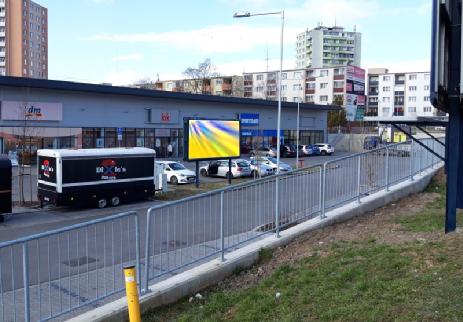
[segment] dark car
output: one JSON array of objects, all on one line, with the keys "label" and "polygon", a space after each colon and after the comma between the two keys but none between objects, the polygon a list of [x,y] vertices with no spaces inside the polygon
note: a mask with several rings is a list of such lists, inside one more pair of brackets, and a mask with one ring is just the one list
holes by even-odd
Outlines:
[{"label": "dark car", "polygon": [[[294,145],[290,144],[281,144],[280,147],[280,157],[296,157],[296,148]],[[276,146],[273,147],[276,149]]]},{"label": "dark car", "polygon": [[368,136],[364,138],[363,149],[366,150],[370,150],[378,148],[381,143],[381,138],[378,136]]}]

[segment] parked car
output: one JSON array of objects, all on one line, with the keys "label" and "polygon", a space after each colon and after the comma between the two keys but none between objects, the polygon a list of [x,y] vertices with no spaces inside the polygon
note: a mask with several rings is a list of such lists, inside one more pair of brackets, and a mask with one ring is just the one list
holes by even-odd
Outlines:
[{"label": "parked car", "polygon": [[300,145],[298,146],[299,150],[299,154],[305,156],[309,156],[320,155],[320,151],[318,147],[314,145]]},{"label": "parked car", "polygon": [[196,178],[195,172],[186,168],[183,164],[173,161],[156,161],[157,164],[164,164],[164,172],[167,176],[167,182],[174,184],[182,184],[191,183],[195,182]]},{"label": "parked car", "polygon": [[210,163],[200,167],[200,174],[203,176],[211,176],[224,177],[228,178],[231,175],[232,178],[251,176],[251,169],[250,164],[245,160],[241,159],[232,160],[231,174],[229,172],[229,160],[221,160],[211,161]]},{"label": "parked car", "polygon": [[261,177],[273,174],[274,172],[272,167],[264,163],[260,162],[259,161],[259,160],[254,159],[249,162],[250,163],[251,171],[251,176],[256,177]]},{"label": "parked car", "polygon": [[256,156],[275,157],[276,157],[276,147],[259,147],[256,149],[254,149],[250,151],[250,155],[251,157]]},{"label": "parked car", "polygon": [[375,149],[379,147],[381,143],[381,138],[378,136],[368,136],[364,138],[363,149],[366,150],[370,150]]},{"label": "parked car", "polygon": [[332,155],[334,153],[334,149],[330,144],[324,143],[318,143],[314,145],[317,146],[319,148],[321,156],[322,155]]},{"label": "parked car", "polygon": [[[260,157],[256,158],[252,158],[252,160],[256,160],[260,163],[265,164],[271,167],[274,173],[276,173],[277,165],[277,159],[273,157]],[[284,173],[292,171],[292,167],[289,165],[285,163],[280,160],[280,173]]]},{"label": "parked car", "polygon": [[[281,144],[280,147],[280,157],[296,157],[296,148],[294,145],[288,144]],[[276,146],[272,146],[275,148],[276,150]]]}]

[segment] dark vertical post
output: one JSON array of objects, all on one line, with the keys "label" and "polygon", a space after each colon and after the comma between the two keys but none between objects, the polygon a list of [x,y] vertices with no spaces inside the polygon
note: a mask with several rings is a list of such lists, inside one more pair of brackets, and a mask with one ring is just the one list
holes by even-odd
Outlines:
[{"label": "dark vertical post", "polygon": [[232,159],[229,159],[228,168],[229,168],[228,171],[229,174],[228,179],[228,183],[231,184],[232,182]]},{"label": "dark vertical post", "polygon": [[448,172],[447,179],[446,204],[445,231],[447,233],[455,231],[456,227],[456,212],[458,197],[458,179],[460,175],[459,166],[462,149],[461,145],[462,131],[462,117],[460,107],[460,83],[461,35],[461,17],[458,2],[457,0],[451,0],[450,7],[450,17],[448,59],[448,98],[449,124],[447,130],[448,141],[447,150],[450,147],[457,149],[458,153],[447,159],[447,168]]},{"label": "dark vertical post", "polygon": [[199,162],[197,159],[195,162],[196,167],[196,171],[195,184],[196,188],[199,188],[199,177],[200,173],[199,172]]}]

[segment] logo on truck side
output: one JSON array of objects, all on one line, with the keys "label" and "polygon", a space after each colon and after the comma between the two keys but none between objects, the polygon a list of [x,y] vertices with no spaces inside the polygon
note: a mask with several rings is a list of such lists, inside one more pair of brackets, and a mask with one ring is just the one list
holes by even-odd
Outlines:
[{"label": "logo on truck side", "polygon": [[50,173],[51,175],[54,171],[54,169],[50,164],[49,160],[44,160],[41,166],[40,167],[41,171],[42,171],[44,176],[48,178],[50,178]]},{"label": "logo on truck side", "polygon": [[126,168],[122,166],[118,166],[115,160],[110,159],[106,159],[101,162],[101,164],[96,169],[96,173],[101,175],[101,179],[104,180],[116,180],[118,174],[127,172]]}]

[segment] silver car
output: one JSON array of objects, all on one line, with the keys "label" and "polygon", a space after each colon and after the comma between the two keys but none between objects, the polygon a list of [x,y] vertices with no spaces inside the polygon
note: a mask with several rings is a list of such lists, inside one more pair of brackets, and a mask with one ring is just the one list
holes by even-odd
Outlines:
[{"label": "silver car", "polygon": [[272,167],[266,164],[254,159],[254,160],[249,161],[251,169],[251,176],[260,177],[267,176],[273,174],[274,172]]},{"label": "silver car", "polygon": [[[276,173],[277,165],[277,159],[273,157],[258,157],[256,158],[252,158],[252,160],[256,160],[260,163],[266,164],[267,165],[272,168],[273,172]],[[289,165],[285,163],[280,160],[280,173],[285,173],[290,172],[292,171],[292,167]]]},{"label": "silver car", "polygon": [[256,156],[275,157],[276,157],[277,153],[276,154],[276,149],[271,147],[259,147],[256,149],[254,149],[250,151],[250,155],[251,157]]},{"label": "silver car", "polygon": [[212,161],[208,164],[200,168],[200,174],[204,176],[211,176],[224,177],[228,178],[231,174],[232,179],[233,178],[251,176],[251,169],[249,163],[245,160],[241,159],[237,159],[232,161],[231,173],[230,175],[229,168],[229,160],[222,160]]}]

